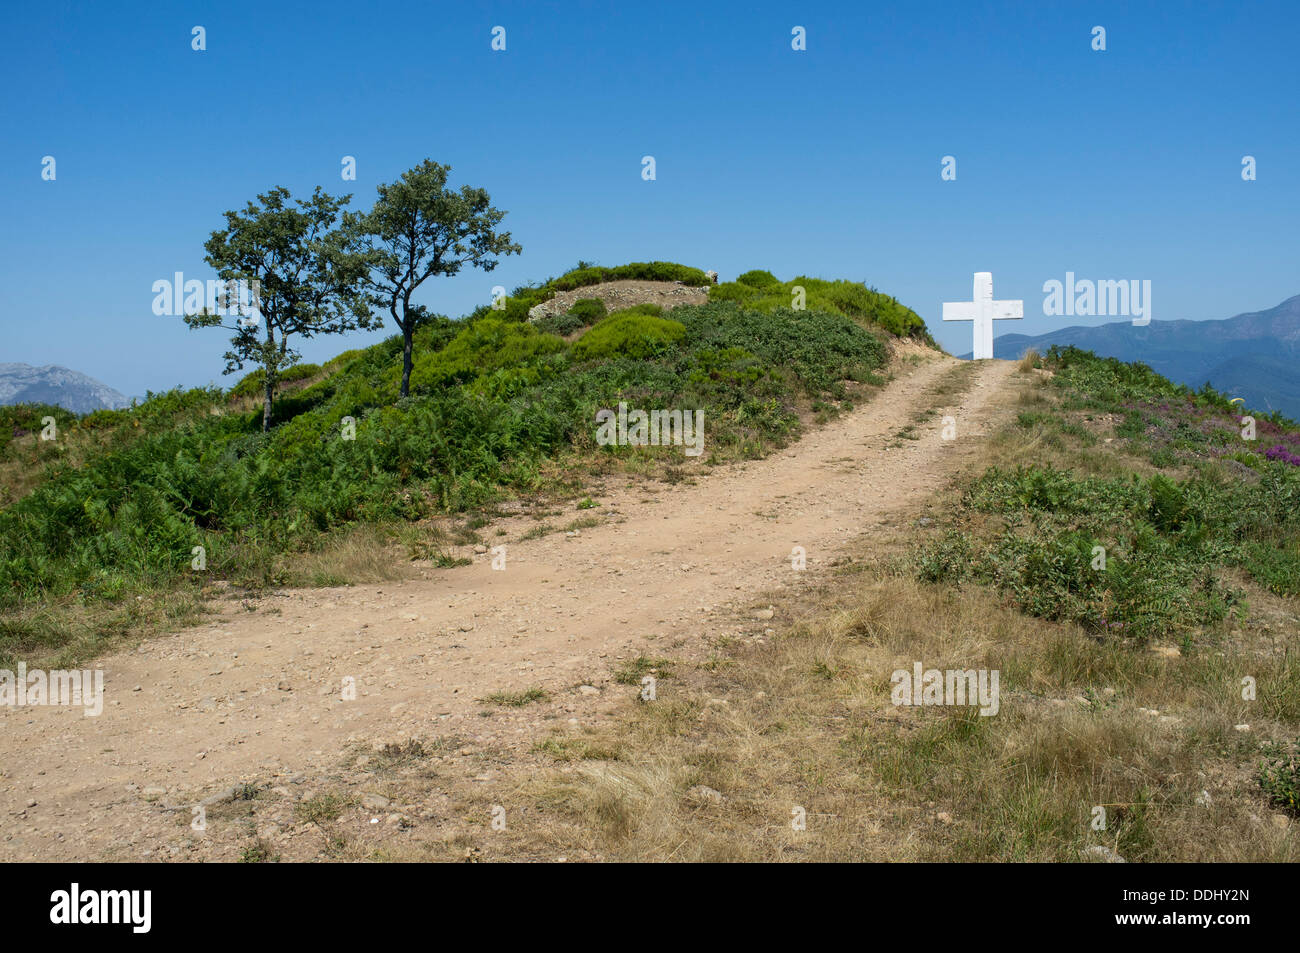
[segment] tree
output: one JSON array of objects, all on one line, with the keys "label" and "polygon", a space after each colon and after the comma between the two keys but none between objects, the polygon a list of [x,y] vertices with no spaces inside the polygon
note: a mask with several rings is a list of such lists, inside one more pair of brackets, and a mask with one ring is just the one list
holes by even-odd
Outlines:
[{"label": "tree", "polygon": [[373,328],[383,321],[371,313],[363,286],[369,263],[359,235],[337,225],[340,212],[352,196],[332,197],[317,187],[309,200],[293,200],[288,190],[279,186],[249,202],[243,212],[226,211],[226,228],[213,232],[205,244],[206,260],[228,284],[247,281],[255,290],[253,311],[233,325],[222,324],[223,314],[206,310],[184,318],[192,328],[219,326],[235,332],[231,349],[224,354],[229,374],[252,362],[264,370],[263,431],[269,430],[276,387],[281,370],[296,363],[301,355],[289,348],[289,338]]},{"label": "tree", "polygon": [[446,187],[450,167],[426,160],[402,175],[398,182],[378,186],[378,199],[367,216],[346,216],[349,223],[367,237],[371,268],[366,281],[372,304],[387,311],[403,334],[403,368],[399,395],[408,397],[413,361],[413,338],[421,311],[410,303],[412,295],[423,282],[434,275],[453,276],[467,265],[491,272],[499,262],[496,256],[521,253],[521,246],[512,242],[510,233],[494,231],[506,213],[491,206],[487,191],[464,186],[457,192]]}]

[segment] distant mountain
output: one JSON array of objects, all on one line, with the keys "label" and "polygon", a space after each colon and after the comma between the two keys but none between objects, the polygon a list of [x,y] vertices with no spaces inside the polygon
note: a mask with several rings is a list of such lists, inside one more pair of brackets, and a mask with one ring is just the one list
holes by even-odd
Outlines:
[{"label": "distant mountain", "polygon": [[56,365],[37,367],[20,363],[0,363],[0,406],[31,402],[56,405],[76,413],[86,413],[101,409],[115,409],[128,406],[130,402],[124,395],[84,374]]},{"label": "distant mountain", "polygon": [[1071,345],[1125,361],[1145,363],[1167,378],[1199,389],[1207,380],[1214,388],[1231,396],[1242,396],[1251,409],[1267,412],[1275,409],[1294,419],[1300,419],[1300,294],[1266,311],[1241,314],[1228,319],[1208,321],[1153,321],[1141,328],[1126,321],[1091,327],[1073,326],[1035,336],[1010,333],[994,339],[994,357],[1018,359],[1031,346],[1041,352],[1053,345]]}]

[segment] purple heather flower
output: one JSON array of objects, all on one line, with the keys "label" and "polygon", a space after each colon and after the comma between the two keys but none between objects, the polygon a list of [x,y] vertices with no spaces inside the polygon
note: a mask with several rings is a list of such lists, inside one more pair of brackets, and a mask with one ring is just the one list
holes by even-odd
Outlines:
[{"label": "purple heather flower", "polygon": [[1300,466],[1300,456],[1289,452],[1285,447],[1280,444],[1268,450],[1265,455],[1268,460],[1281,461],[1294,466]]}]

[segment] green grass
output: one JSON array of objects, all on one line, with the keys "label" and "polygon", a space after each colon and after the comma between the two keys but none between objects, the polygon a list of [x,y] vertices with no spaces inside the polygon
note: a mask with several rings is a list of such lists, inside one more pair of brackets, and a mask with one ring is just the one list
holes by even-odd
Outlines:
[{"label": "green grass", "polygon": [[242,863],[279,863],[280,855],[275,853],[269,844],[260,838],[243,848],[237,862]]},{"label": "green grass", "polygon": [[1300,745],[1293,745],[1289,751],[1279,745],[1272,745],[1266,751],[1257,774],[1257,780],[1266,798],[1270,804],[1283,810],[1294,817],[1300,818]]},{"label": "green grass", "polygon": [[505,707],[523,707],[529,704],[546,700],[549,696],[545,690],[539,687],[531,687],[525,690],[517,692],[497,692],[484,697],[483,701]]},{"label": "green grass", "polygon": [[337,820],[345,809],[355,803],[352,797],[331,793],[323,793],[303,800],[295,806],[295,816],[298,821],[314,823],[319,825]]},{"label": "green grass", "polygon": [[665,658],[655,658],[642,655],[618,668],[614,675],[615,681],[621,684],[634,685],[639,685],[642,678],[648,675],[653,675],[659,680],[672,678],[675,664],[672,660]]},{"label": "green grass", "polygon": [[600,743],[588,739],[553,737],[535,745],[535,750],[548,755],[557,761],[568,762],[587,760],[618,760],[622,753],[620,748],[616,745]]}]

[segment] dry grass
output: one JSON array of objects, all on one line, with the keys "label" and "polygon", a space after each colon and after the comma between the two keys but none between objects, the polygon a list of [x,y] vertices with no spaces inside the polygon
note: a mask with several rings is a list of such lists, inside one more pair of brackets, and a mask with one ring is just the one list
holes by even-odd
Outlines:
[{"label": "dry grass", "polygon": [[128,597],[116,603],[99,603],[88,606],[75,597],[67,597],[41,605],[0,613],[0,668],[12,669],[18,660],[25,660],[32,669],[64,669],[76,667],[104,652],[128,646],[143,635],[197,624],[205,614],[204,595],[196,588],[147,590],[138,597]]},{"label": "dry grass", "polygon": [[[913,537],[874,539],[837,578],[791,605],[776,638],[721,642],[700,665],[677,662],[654,702],[629,704],[616,723],[601,731],[559,732],[539,747],[559,768],[519,780],[518,797],[537,811],[537,826],[491,848],[502,858],[531,856],[545,849],[600,860],[984,860],[1076,861],[1087,846],[1103,845],[1134,861],[1294,861],[1300,859],[1296,822],[1266,805],[1254,777],[1265,744],[1292,741],[1300,730],[1300,654],[1290,636],[1300,625],[1300,600],[1279,598],[1247,585],[1252,612],[1220,643],[1187,655],[1169,646],[1141,649],[1100,642],[1078,627],[1035,620],[1005,606],[988,590],[947,588],[915,581],[900,558]],[[1045,460],[1108,477],[1136,468],[1101,442],[1080,441],[1051,428],[1010,426],[987,440],[969,472]],[[927,668],[991,669],[1000,672],[1001,708],[987,718],[968,707],[895,707],[890,699],[890,674],[920,661]],[[1028,377],[1016,400],[1026,409],[1052,409],[1055,403],[1037,377]],[[960,389],[962,377],[953,373],[937,388],[936,401]],[[1241,679],[1249,674],[1260,686],[1257,701],[1241,699]],[[1092,827],[1097,808],[1106,809],[1106,829]],[[931,505],[948,506],[961,480]],[[791,819],[802,811],[807,829],[794,830]]]},{"label": "dry grass", "polygon": [[[280,564],[280,575],[287,586],[323,587],[394,580],[411,576],[411,552],[422,552],[420,545],[432,545],[435,549],[446,541],[445,533],[436,528],[421,530],[416,527],[393,527],[374,524],[359,523],[347,526],[326,538],[322,546],[316,551],[284,557]],[[406,543],[406,551],[395,541],[400,538]]]},{"label": "dry grass", "polygon": [[42,441],[37,431],[14,437],[8,446],[5,458],[0,460],[0,507],[8,507],[24,497],[47,479],[48,467],[77,468],[96,456],[130,438],[128,434],[73,425],[60,428],[58,441]]},{"label": "dry grass", "polygon": [[[925,586],[878,563],[822,592],[820,605],[769,643],[736,644],[720,649],[716,660],[659,685],[658,701],[630,706],[618,723],[602,733],[559,734],[541,747],[569,770],[523,783],[520,794],[548,820],[525,841],[612,860],[1077,860],[1082,847],[1103,843],[1132,861],[1300,860],[1294,824],[1265,806],[1252,775],[1262,741],[1294,738],[1299,717],[1300,659],[1261,630],[1239,632],[1239,643],[1185,659],[1098,643],[1078,628],[1043,623],[994,604],[986,592]],[[989,668],[1001,672],[1001,709],[985,718],[969,708],[899,708],[890,701],[890,673],[919,661],[929,668]],[[1260,702],[1242,701],[1238,682],[1244,673],[1259,679]],[[1091,829],[1094,807],[1106,805],[1107,830]],[[806,813],[807,830],[792,830],[792,811]]]}]

